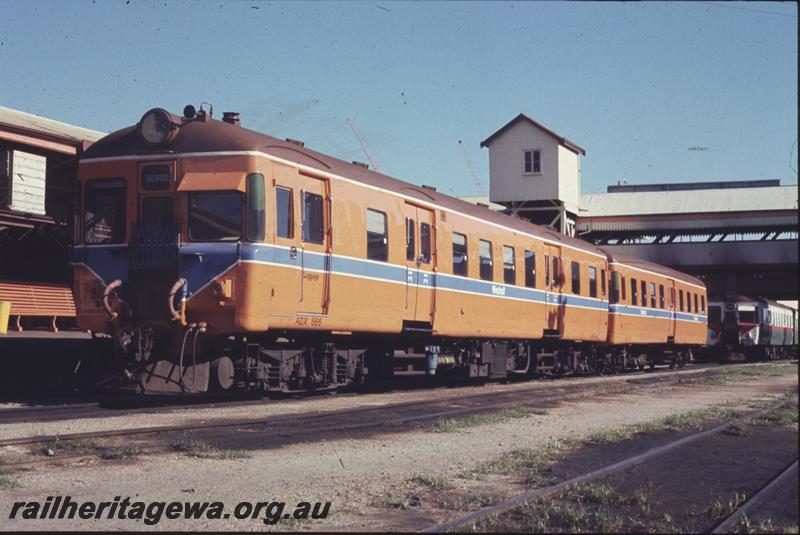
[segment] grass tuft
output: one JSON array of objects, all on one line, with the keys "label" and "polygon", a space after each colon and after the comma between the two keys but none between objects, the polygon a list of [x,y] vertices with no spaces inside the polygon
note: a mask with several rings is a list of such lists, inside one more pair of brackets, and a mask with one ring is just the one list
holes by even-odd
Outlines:
[{"label": "grass tuft", "polygon": [[21,485],[17,479],[8,476],[0,475],[0,490],[8,490],[16,488],[21,487]]},{"label": "grass tuft", "polygon": [[219,449],[205,442],[193,439],[187,435],[182,435],[169,444],[170,449],[175,452],[183,453],[189,456],[199,458],[223,460],[230,460],[250,458],[250,454],[241,450],[225,450]]}]

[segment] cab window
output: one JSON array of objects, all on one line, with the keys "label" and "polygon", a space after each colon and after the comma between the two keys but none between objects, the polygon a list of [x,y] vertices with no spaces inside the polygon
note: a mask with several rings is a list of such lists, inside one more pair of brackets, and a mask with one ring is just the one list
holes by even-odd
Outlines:
[{"label": "cab window", "polygon": [[301,237],[303,242],[318,244],[324,243],[323,212],[323,199],[321,195],[311,193],[303,191],[302,220]]},{"label": "cab window", "polygon": [[278,186],[275,190],[276,192],[276,233],[279,238],[294,238],[294,226],[292,189]]},{"label": "cab window", "polygon": [[242,224],[242,216],[243,194],[237,191],[228,192],[192,192],[189,197],[189,222],[188,229],[190,241],[236,241],[241,238]]},{"label": "cab window", "polygon": [[85,188],[84,217],[84,236],[86,244],[121,243],[125,240],[126,220],[126,182],[121,179],[93,180],[87,183]]}]

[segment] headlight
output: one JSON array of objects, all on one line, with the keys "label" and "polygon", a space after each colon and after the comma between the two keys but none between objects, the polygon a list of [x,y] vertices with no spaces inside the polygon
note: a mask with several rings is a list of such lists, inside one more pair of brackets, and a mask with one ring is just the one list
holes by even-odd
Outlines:
[{"label": "headlight", "polygon": [[140,121],[138,126],[140,134],[145,142],[151,145],[158,145],[163,144],[172,139],[177,132],[178,126],[173,122],[169,113],[163,109],[157,108],[151,110],[144,114]]}]

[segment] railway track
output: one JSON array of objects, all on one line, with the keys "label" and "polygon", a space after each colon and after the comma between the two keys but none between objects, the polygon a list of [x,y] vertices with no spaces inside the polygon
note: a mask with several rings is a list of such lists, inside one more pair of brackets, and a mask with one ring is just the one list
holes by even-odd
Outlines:
[{"label": "railway track", "polygon": [[[61,421],[69,419],[92,418],[140,414],[160,414],[188,409],[199,409],[221,407],[244,407],[268,403],[279,403],[288,399],[311,398],[329,394],[331,391],[317,391],[300,394],[279,394],[269,397],[261,395],[254,399],[253,395],[242,394],[236,395],[184,397],[168,396],[103,396],[90,402],[67,403],[60,399],[52,400],[44,399],[27,401],[37,405],[0,408],[0,425],[5,424],[56,421]],[[652,377],[654,373],[660,376],[664,374],[685,374],[690,375],[720,368],[715,364],[700,363],[688,368],[672,370],[658,367],[655,371],[632,371],[606,377]],[[380,393],[414,390],[423,391],[446,387],[446,383],[432,386],[408,385],[404,387],[390,386]],[[364,395],[364,393],[347,390],[337,392],[337,397]],[[535,382],[530,383],[533,389],[553,383]],[[475,383],[462,383],[448,386],[476,387]],[[748,364],[727,364],[724,366],[747,366]],[[597,376],[588,376],[581,379],[590,379]]]},{"label": "railway track", "polygon": [[[686,380],[686,371],[671,373],[650,374],[614,381],[575,381],[558,385],[535,383],[505,391],[498,391],[462,393],[435,399],[428,399],[349,409],[323,411],[312,414],[293,414],[264,418],[241,419],[176,425],[148,426],[119,430],[19,437],[0,440],[0,447],[27,446],[31,449],[54,442],[116,440],[124,439],[128,442],[137,440],[157,445],[142,449],[143,453],[169,451],[170,441],[187,433],[222,447],[235,447],[248,446],[266,448],[310,440],[318,440],[321,436],[398,431],[443,419],[454,419],[500,411],[510,408],[535,410],[549,408],[566,401],[574,401],[591,397],[624,393],[658,384],[663,385],[677,384]],[[7,472],[53,463],[74,461],[97,456],[93,454],[56,456],[2,464],[2,469]],[[702,372],[688,375],[697,378],[706,375]]]},{"label": "railway track", "polygon": [[[709,429],[703,430],[628,457],[620,461],[579,475],[557,483],[521,494],[463,516],[455,518],[438,525],[422,530],[423,532],[434,533],[462,530],[466,527],[510,511],[534,500],[554,495],[574,485],[583,484],[613,475],[634,466],[641,464],[688,445],[724,431],[733,425],[740,424],[786,406],[789,402],[783,402],[768,408],[751,412],[735,418],[727,420]],[[761,490],[715,527],[712,533],[728,533],[749,509],[762,502],[772,489],[786,478],[797,474],[797,459],[792,464],[783,470],[766,484]]]}]

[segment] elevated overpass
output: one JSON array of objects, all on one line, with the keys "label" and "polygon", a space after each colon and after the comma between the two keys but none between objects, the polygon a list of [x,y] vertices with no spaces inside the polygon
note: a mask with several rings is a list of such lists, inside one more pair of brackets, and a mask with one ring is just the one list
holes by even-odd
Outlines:
[{"label": "elevated overpass", "polygon": [[777,299],[798,299],[798,189],[796,185],[781,186],[779,180],[759,180],[610,186],[607,193],[582,195],[580,213],[576,219],[576,236],[614,251],[660,263],[697,276],[705,281],[711,293],[733,292]]}]

